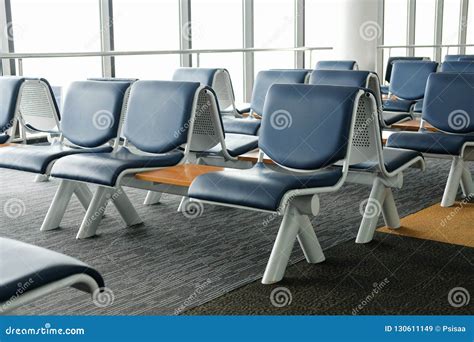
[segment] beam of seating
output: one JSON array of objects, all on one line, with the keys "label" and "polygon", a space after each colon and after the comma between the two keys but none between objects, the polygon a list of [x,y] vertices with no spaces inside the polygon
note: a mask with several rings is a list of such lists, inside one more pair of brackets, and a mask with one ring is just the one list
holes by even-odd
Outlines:
[{"label": "beam of seating", "polygon": [[[0,283],[0,314],[6,313],[66,287],[74,287],[89,293],[96,299],[104,287],[104,280],[98,271],[74,258],[42,248],[18,241],[0,237],[0,268],[1,272]],[[21,284],[21,292],[18,290]]]},{"label": "beam of seating", "polygon": [[387,145],[392,147],[412,149],[437,158],[452,158],[452,164],[441,204],[444,207],[453,206],[458,188],[461,187],[465,196],[471,196],[474,192],[471,173],[465,165],[469,158],[469,152],[474,148],[474,105],[473,98],[474,74],[468,73],[459,74],[455,73],[439,73],[430,75],[428,82],[422,117],[423,123],[427,122],[440,132],[430,132],[423,130],[419,132],[405,132],[392,134],[388,140]]}]

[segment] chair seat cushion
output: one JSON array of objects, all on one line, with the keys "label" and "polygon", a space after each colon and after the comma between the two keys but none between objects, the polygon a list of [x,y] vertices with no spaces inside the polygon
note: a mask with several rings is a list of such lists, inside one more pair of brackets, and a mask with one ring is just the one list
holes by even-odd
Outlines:
[{"label": "chair seat cushion", "polygon": [[228,170],[210,173],[197,177],[190,186],[188,193],[189,197],[213,202],[235,205],[258,209],[274,211],[277,210],[284,195],[290,190],[330,186],[335,185],[342,176],[342,169],[323,170],[311,175],[300,176],[274,171],[266,167],[262,163],[258,163],[252,169],[244,170]]},{"label": "chair seat cushion", "polygon": [[423,100],[418,100],[420,101],[416,101],[414,106],[413,111],[417,113],[421,113],[422,112],[423,104]]},{"label": "chair seat cushion", "polygon": [[[258,137],[252,135],[238,134],[227,133],[225,136],[225,141],[228,152],[232,157],[236,157],[242,154],[246,153],[255,149],[258,147]],[[222,150],[220,145],[218,145],[204,152],[210,154],[221,154]]]},{"label": "chair seat cushion", "polygon": [[389,99],[391,100],[385,100],[383,103],[383,109],[384,111],[395,112],[410,112],[411,107],[415,101],[411,101],[400,99],[393,100]]},{"label": "chair seat cushion", "polygon": [[108,186],[115,186],[117,179],[122,172],[131,169],[136,169],[162,167],[173,166],[179,163],[185,155],[180,151],[156,155],[139,155],[131,153],[127,148],[122,148],[115,153],[98,153],[69,156],[61,159],[56,162],[52,170],[51,175],[58,178],[80,181]]},{"label": "chair seat cushion", "polygon": [[389,93],[389,86],[387,85],[383,85],[379,88],[381,88],[381,93],[384,95],[388,95]]},{"label": "chair seat cushion", "polygon": [[67,147],[59,144],[47,145],[27,145],[17,144],[0,148],[0,168],[5,168],[41,174],[45,174],[48,170],[48,165],[58,159],[68,155],[79,154],[103,152],[109,152],[113,149],[108,146],[88,149]]},{"label": "chair seat cushion", "polygon": [[461,154],[463,145],[467,142],[474,142],[474,135],[457,135],[438,132],[402,132],[398,133],[395,133],[389,136],[386,146],[391,147],[409,149],[425,153],[429,153],[447,155],[452,155],[456,156]]},{"label": "chair seat cushion", "polygon": [[409,119],[411,119],[411,115],[407,113],[390,113],[384,112],[383,115],[383,119],[386,125],[389,126],[390,126],[398,122],[403,121]]},{"label": "chair seat cushion", "polygon": [[[419,157],[423,157],[421,153],[416,151],[402,149],[388,148],[383,148],[383,155],[385,168],[389,173],[394,172],[398,169],[414,160]],[[378,168],[378,160],[373,161],[369,161],[351,166],[351,169],[366,170],[370,171]]]},{"label": "chair seat cushion", "polygon": [[104,282],[102,277],[99,272],[87,265],[71,257],[39,247],[6,238],[0,238],[0,302],[6,302],[18,296],[18,291],[23,290],[22,294],[76,274],[87,274],[95,280],[99,287],[104,287]]},{"label": "chair seat cushion", "polygon": [[237,118],[229,116],[223,116],[222,119],[225,133],[230,133],[242,134],[253,135],[257,135],[259,129],[261,124],[261,120],[256,119],[242,118]]},{"label": "chair seat cushion", "polygon": [[5,143],[9,140],[10,136],[6,134],[0,134],[0,144],[4,144]]}]

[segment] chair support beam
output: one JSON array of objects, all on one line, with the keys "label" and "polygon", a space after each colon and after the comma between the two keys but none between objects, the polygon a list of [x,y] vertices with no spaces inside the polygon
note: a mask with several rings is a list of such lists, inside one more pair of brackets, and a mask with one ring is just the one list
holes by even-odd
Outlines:
[{"label": "chair support beam", "polygon": [[61,222],[68,205],[73,194],[76,186],[77,185],[73,182],[65,180],[61,180],[60,184],[58,188],[48,211],[41,227],[40,231],[46,231],[53,230],[59,228]]},{"label": "chair support beam", "polygon": [[148,191],[145,199],[143,204],[146,206],[154,205],[160,203],[162,195],[163,194],[158,192],[152,191]]},{"label": "chair support beam", "polygon": [[460,185],[462,174],[463,176],[464,164],[462,157],[454,157],[451,166],[448,178],[442,200],[441,205],[443,207],[449,207],[453,205],[455,201],[458,189]]}]

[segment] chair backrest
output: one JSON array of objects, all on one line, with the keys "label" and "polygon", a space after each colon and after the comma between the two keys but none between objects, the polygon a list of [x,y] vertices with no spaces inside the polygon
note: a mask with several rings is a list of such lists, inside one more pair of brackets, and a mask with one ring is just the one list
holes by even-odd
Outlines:
[{"label": "chair backrest", "polygon": [[396,61],[408,61],[425,60],[429,60],[429,58],[423,57],[408,57],[402,56],[404,57],[389,57],[386,68],[385,75],[385,81],[389,83],[390,81],[391,76],[392,72],[393,64]]},{"label": "chair backrest", "polygon": [[428,61],[394,61],[389,91],[390,93],[402,99],[409,100],[418,100],[423,98],[426,86],[427,79],[431,74],[436,72],[439,63]]},{"label": "chair backrest", "polygon": [[444,62],[441,64],[440,71],[443,72],[447,72],[466,73],[473,73],[474,71],[474,60],[470,61],[468,60],[462,61]]},{"label": "chair backrest", "polygon": [[319,61],[316,63],[315,70],[356,70],[358,69],[357,62],[353,60],[325,60],[323,61]]},{"label": "chair backrest", "polygon": [[193,124],[193,112],[197,106],[198,93],[202,87],[199,82],[160,81],[137,81],[132,85],[129,98],[125,122],[122,135],[134,146],[143,152],[154,153],[164,153],[169,152],[188,142],[188,133]]},{"label": "chair backrest", "polygon": [[439,73],[430,75],[426,88],[426,93],[424,101],[422,118],[436,128],[443,131],[451,133],[474,133],[474,73]]},{"label": "chair backrest", "polygon": [[92,78],[87,78],[87,80],[94,81],[101,81],[124,82],[132,83],[138,80],[138,78],[125,78],[107,77],[94,77]]},{"label": "chair backrest", "polygon": [[217,97],[219,104],[222,109],[225,109],[231,106],[235,107],[235,98],[231,78],[229,73],[226,69],[216,68],[179,68],[174,73],[172,79],[174,81],[183,81],[198,82],[213,89]]},{"label": "chair backrest", "polygon": [[16,115],[19,110],[18,103],[19,105],[19,97],[20,91],[26,79],[23,77],[7,77],[0,77],[0,134],[5,132],[15,126],[15,119]]},{"label": "chair backrest", "polygon": [[469,55],[467,56],[461,57],[457,60],[462,61],[474,61],[474,55]]},{"label": "chair backrest", "polygon": [[251,103],[251,111],[259,115],[263,115],[266,96],[269,89],[273,84],[301,84],[305,83],[306,77],[309,71],[303,70],[268,70],[264,71],[260,71],[257,75],[253,89]]},{"label": "chair backrest", "polygon": [[279,165],[292,170],[308,171],[320,169],[341,161],[347,158],[351,140],[356,111],[355,108],[359,98],[364,92],[357,87],[346,87],[338,86],[273,84],[269,90],[265,104],[259,141],[259,148]]},{"label": "chair backrest", "polygon": [[445,63],[447,61],[458,61],[461,59],[459,58],[474,57],[474,55],[470,55],[456,54],[451,54],[453,55],[447,54],[444,59]]},{"label": "chair backrest", "polygon": [[46,79],[41,78],[37,79],[27,79],[24,84],[21,94],[20,106],[21,122],[27,129],[31,129],[43,131],[51,131],[59,128],[60,115],[60,111],[54,94],[52,88]]},{"label": "chair backrest", "polygon": [[76,81],[72,83],[69,87],[65,97],[63,108],[62,118],[60,124],[63,137],[76,145],[84,147],[95,147],[100,146],[117,137],[118,133],[125,96],[130,85],[129,82]]}]

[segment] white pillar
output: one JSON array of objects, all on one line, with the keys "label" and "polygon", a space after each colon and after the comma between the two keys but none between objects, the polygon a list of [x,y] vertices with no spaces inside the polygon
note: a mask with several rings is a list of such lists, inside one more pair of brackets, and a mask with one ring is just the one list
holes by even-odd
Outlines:
[{"label": "white pillar", "polygon": [[367,70],[376,71],[376,60],[377,56],[376,49],[379,40],[383,34],[381,25],[378,21],[379,15],[380,0],[340,0],[341,4],[341,16],[343,25],[341,35],[341,41],[335,44],[336,55],[342,59],[355,60],[358,62],[360,70]]}]

